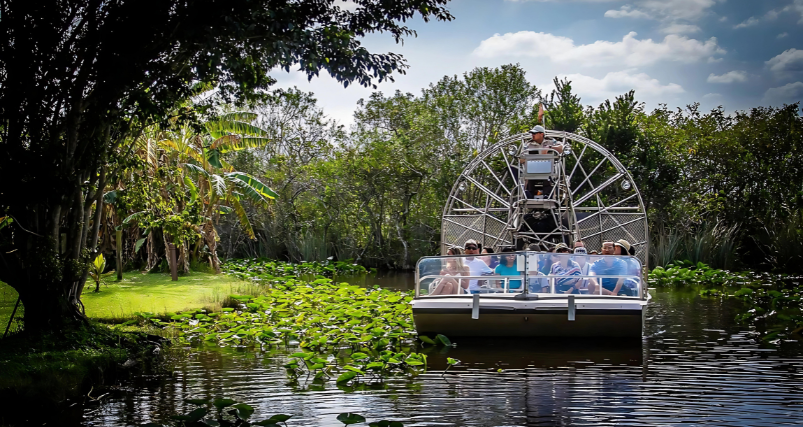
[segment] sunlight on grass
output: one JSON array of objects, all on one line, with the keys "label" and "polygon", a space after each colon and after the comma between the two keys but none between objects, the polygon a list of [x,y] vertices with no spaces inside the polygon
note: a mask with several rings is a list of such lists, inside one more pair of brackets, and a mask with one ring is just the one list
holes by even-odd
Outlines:
[{"label": "sunlight on grass", "polygon": [[0,338],[5,330],[9,320],[10,315],[11,315],[18,296],[17,292],[12,288],[3,282],[0,282],[0,326],[2,327],[0,330]]},{"label": "sunlight on grass", "polygon": [[194,272],[184,276],[180,276],[178,282],[171,282],[169,274],[141,274],[134,271],[125,274],[121,282],[110,282],[108,286],[103,285],[99,293],[92,292],[92,288],[88,287],[82,298],[88,317],[108,320],[132,318],[135,312],[147,312],[159,314],[206,307],[219,309],[221,304],[226,297],[249,283],[235,277],[222,274],[218,275]]}]

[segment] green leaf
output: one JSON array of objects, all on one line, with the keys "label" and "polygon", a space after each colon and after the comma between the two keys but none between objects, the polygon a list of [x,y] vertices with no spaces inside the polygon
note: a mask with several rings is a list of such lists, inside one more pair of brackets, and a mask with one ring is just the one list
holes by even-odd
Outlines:
[{"label": "green leaf", "polygon": [[206,159],[210,165],[214,167],[219,169],[223,168],[220,158],[221,152],[217,149],[208,149],[206,152]]},{"label": "green leaf", "polygon": [[423,342],[427,344],[434,345],[437,343],[427,336],[423,335],[420,335],[418,338]]},{"label": "green leaf", "polygon": [[214,399],[212,403],[218,410],[222,410],[222,409],[235,404],[237,402],[233,400],[225,398],[217,398],[219,399]]},{"label": "green leaf", "polygon": [[247,197],[254,201],[259,201],[266,202],[264,198],[273,199],[279,197],[276,193],[257,179],[250,175],[242,172],[232,172],[226,174],[226,177],[233,181],[237,187],[241,189]]},{"label": "green leaf", "polygon": [[132,214],[128,216],[128,217],[124,219],[122,225],[127,225],[131,222],[134,221],[138,221],[142,218],[146,216],[148,213],[147,211],[141,211]]},{"label": "green leaf", "polygon": [[2,216],[4,217],[0,217],[0,229],[4,228],[5,226],[9,225],[14,222],[13,219],[7,216]]},{"label": "green leaf", "polygon": [[364,360],[369,358],[369,356],[367,354],[359,352],[358,352],[351,354],[351,358],[354,360]]},{"label": "green leaf", "polygon": [[338,377],[336,381],[338,383],[348,382],[349,381],[353,379],[357,376],[357,372],[348,371],[350,372],[345,372]]},{"label": "green leaf", "polygon": [[236,415],[239,419],[244,420],[248,418],[253,414],[254,410],[251,406],[243,403],[240,403],[232,406],[236,409]]},{"label": "green leaf", "polygon": [[185,415],[171,416],[171,418],[176,420],[185,421],[196,422],[205,416],[209,411],[205,408],[198,408]]},{"label": "green leaf", "polygon": [[196,405],[205,405],[209,403],[209,401],[205,399],[184,399],[184,403],[185,402]]},{"label": "green leaf", "polygon": [[451,346],[452,344],[450,340],[445,336],[441,334],[436,335],[436,339],[446,346]]},{"label": "green leaf", "polygon": [[364,375],[364,372],[358,368],[348,365],[346,366],[344,366],[343,369],[358,373],[358,374],[363,375]]},{"label": "green leaf", "polygon": [[281,414],[277,414],[272,416],[266,421],[277,422],[285,422],[291,418],[292,418],[292,415]]},{"label": "green leaf", "polygon": [[347,425],[361,423],[365,422],[367,420],[363,416],[353,413],[342,413],[337,416],[337,420]]},{"label": "green leaf", "polygon": [[139,251],[143,244],[146,242],[147,238],[141,238],[136,241],[135,248],[135,253]]}]

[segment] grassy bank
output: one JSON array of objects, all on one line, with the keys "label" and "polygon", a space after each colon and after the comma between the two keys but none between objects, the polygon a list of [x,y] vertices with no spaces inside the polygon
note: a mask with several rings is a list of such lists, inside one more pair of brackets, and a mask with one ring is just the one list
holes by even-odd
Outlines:
[{"label": "grassy bank", "polygon": [[121,320],[134,317],[136,312],[145,312],[160,314],[202,308],[219,311],[221,302],[229,295],[238,292],[249,283],[235,277],[222,274],[218,275],[194,272],[184,276],[180,276],[178,282],[172,282],[169,274],[142,274],[134,272],[125,274],[123,281],[110,283],[101,287],[101,291],[97,293],[91,291],[85,292],[82,298],[88,317],[100,320]]}]

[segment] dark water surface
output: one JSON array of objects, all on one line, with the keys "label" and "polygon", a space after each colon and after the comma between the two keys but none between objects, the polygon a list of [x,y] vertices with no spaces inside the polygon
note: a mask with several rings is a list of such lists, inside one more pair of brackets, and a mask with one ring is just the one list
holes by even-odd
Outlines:
[{"label": "dark water surface", "polygon": [[[260,353],[219,350],[198,352],[176,366],[174,375],[139,378],[109,392],[105,399],[79,409],[85,426],[131,426],[153,421],[168,424],[168,416],[192,409],[182,399],[228,397],[251,404],[256,410],[253,419],[260,420],[277,413],[294,414],[288,426],[339,426],[335,418],[340,412],[357,412],[371,421],[389,419],[402,421],[405,426],[457,425],[462,426],[608,425],[676,425],[759,426],[803,424],[803,359],[800,344],[791,342],[761,347],[752,340],[750,331],[735,324],[733,302],[702,298],[691,293],[653,291],[654,299],[648,311],[647,338],[633,341],[593,341],[589,340],[549,341],[538,339],[475,340],[455,339],[458,347],[429,354],[430,372],[414,378],[394,378],[356,390],[337,386],[334,382],[320,383],[306,382],[290,383],[281,367],[288,359],[283,351]],[[382,282],[393,288],[404,289],[412,283],[412,277],[395,275]],[[461,359],[463,363],[445,375],[446,357]]]}]

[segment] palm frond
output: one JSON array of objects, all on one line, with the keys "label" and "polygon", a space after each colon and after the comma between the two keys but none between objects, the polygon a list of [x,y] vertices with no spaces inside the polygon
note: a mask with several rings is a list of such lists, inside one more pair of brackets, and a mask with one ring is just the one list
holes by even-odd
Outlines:
[{"label": "palm frond", "polygon": [[196,185],[188,175],[184,175],[184,184],[189,188],[190,192],[190,197],[191,195],[190,202],[191,204],[195,202],[198,196],[198,193]]},{"label": "palm frond", "polygon": [[244,135],[264,137],[268,137],[268,132],[260,127],[242,121],[234,120],[216,120],[205,123],[205,126],[209,134],[216,139],[229,134]]},{"label": "palm frond", "polygon": [[200,166],[190,163],[185,163],[184,166],[192,173],[201,175],[208,179],[210,178],[210,173]]},{"label": "palm frond", "polygon": [[222,153],[233,151],[237,151],[249,148],[260,148],[270,144],[274,140],[263,137],[245,137],[239,138],[228,141],[224,144],[218,145]]},{"label": "palm frond", "polygon": [[252,227],[245,211],[245,210],[239,201],[235,199],[231,200],[231,204],[243,228],[246,233],[251,239],[255,239],[255,235]]},{"label": "palm frond", "polygon": [[232,172],[226,174],[226,177],[234,183],[243,192],[245,196],[254,201],[267,204],[267,199],[274,199],[279,196],[274,191],[254,177],[248,174],[241,172]]},{"label": "palm frond", "polygon": [[216,174],[212,174],[208,177],[210,178],[211,186],[215,193],[219,196],[223,196],[226,192],[228,187],[227,186],[224,177]]},{"label": "palm frond", "polygon": [[235,112],[231,112],[223,114],[219,117],[218,121],[239,121],[252,122],[257,119],[258,115],[259,114],[251,112],[245,111],[239,111]]}]

